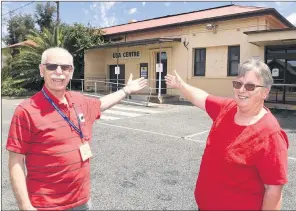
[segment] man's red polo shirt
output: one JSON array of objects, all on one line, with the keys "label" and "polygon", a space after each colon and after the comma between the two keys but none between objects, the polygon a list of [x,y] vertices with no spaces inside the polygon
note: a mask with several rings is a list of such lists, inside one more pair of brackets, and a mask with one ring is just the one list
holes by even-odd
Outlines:
[{"label": "man's red polo shirt", "polygon": [[[30,98],[21,103],[16,109],[12,119],[6,147],[7,150],[26,155],[27,178],[26,179],[29,197],[33,206],[39,210],[65,210],[82,204],[88,201],[90,196],[90,160],[83,162],[80,154],[79,147],[82,143],[80,136],[63,118],[47,100],[41,91]],[[60,103],[44,86],[44,89],[48,95],[75,125],[78,126],[78,122],[77,115],[81,122],[81,128],[86,141],[91,142],[92,126],[95,120],[100,118],[100,100],[87,97],[77,92],[66,91],[66,96],[69,105]]]}]

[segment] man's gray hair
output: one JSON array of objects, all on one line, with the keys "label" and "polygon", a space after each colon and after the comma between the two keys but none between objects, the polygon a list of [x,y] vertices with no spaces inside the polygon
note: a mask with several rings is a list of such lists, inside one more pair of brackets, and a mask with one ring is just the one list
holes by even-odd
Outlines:
[{"label": "man's gray hair", "polygon": [[245,74],[249,71],[254,71],[256,75],[259,80],[262,80],[264,86],[271,88],[272,84],[273,84],[273,80],[270,69],[266,64],[258,59],[255,59],[253,58],[249,60],[240,65],[238,74],[238,78],[245,76]]},{"label": "man's gray hair", "polygon": [[42,54],[41,60],[41,64],[45,64],[47,61],[48,55],[52,53],[54,53],[58,51],[63,52],[69,55],[69,56],[71,60],[71,64],[73,65],[73,56],[68,52],[69,51],[65,49],[60,47],[51,47],[53,48],[49,48],[45,50]]}]

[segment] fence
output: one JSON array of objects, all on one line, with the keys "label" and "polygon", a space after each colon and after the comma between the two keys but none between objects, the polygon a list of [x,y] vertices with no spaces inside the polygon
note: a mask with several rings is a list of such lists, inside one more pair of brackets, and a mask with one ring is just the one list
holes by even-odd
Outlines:
[{"label": "fence", "polygon": [[281,103],[286,104],[296,104],[296,84],[273,84],[270,92],[269,97],[267,100],[267,102]]},{"label": "fence", "polygon": [[[85,79],[72,79],[67,87],[71,90],[80,91],[84,93],[87,92],[91,92],[97,94],[101,94],[103,95],[112,93],[119,90],[127,84],[123,83],[119,83],[126,80],[124,79],[101,79],[97,80]],[[152,86],[154,82],[155,85],[158,80],[156,79],[150,79],[149,78],[147,87],[142,90],[138,93],[133,93],[133,99],[140,99],[142,95],[142,101],[146,101],[146,106],[150,101],[151,97],[156,95],[158,94],[157,92],[158,88],[153,88]],[[165,87],[161,89],[162,95],[172,95],[172,89],[170,88]],[[165,80],[161,80],[162,85],[162,88],[165,82]],[[127,98],[128,100],[131,98]]]},{"label": "fence", "polygon": [[[126,84],[118,82],[126,80],[122,79],[115,80],[105,79],[96,80],[82,79],[72,79],[69,84],[70,90],[75,90],[83,92],[93,92],[99,94],[108,94],[116,91],[122,88]],[[266,102],[280,103],[285,104],[296,104],[296,84],[273,84],[268,98]],[[156,95],[158,88],[153,88],[153,85],[156,85],[158,80],[156,79],[149,79],[147,88],[146,88],[139,93],[134,93],[133,96],[140,95],[148,95],[148,103],[152,95]],[[161,89],[162,95],[172,95],[172,89],[165,87]],[[161,80],[162,85],[161,86],[162,88],[165,81]],[[84,85],[87,88],[84,91]]]}]

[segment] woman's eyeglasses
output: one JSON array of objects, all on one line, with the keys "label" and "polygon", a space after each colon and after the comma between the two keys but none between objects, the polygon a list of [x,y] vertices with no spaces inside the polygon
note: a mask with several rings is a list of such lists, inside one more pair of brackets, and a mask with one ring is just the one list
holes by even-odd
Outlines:
[{"label": "woman's eyeglasses", "polygon": [[249,83],[245,84],[241,83],[243,82],[236,81],[231,82],[233,83],[233,88],[238,89],[240,89],[244,84],[245,89],[248,91],[254,91],[256,87],[264,87],[266,86],[257,85]]},{"label": "woman's eyeglasses", "polygon": [[72,69],[72,65],[62,64],[61,65],[57,64],[52,64],[48,63],[46,64],[42,64],[45,65],[47,70],[51,71],[55,71],[58,67],[59,65],[63,71],[68,71]]}]

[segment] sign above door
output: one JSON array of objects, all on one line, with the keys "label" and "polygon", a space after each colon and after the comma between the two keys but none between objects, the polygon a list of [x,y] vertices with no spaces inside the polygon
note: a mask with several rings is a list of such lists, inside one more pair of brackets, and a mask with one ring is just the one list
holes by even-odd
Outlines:
[{"label": "sign above door", "polygon": [[125,52],[116,52],[112,53],[112,58],[115,59],[120,58],[125,59],[140,58],[141,54],[140,51],[129,51]]}]

